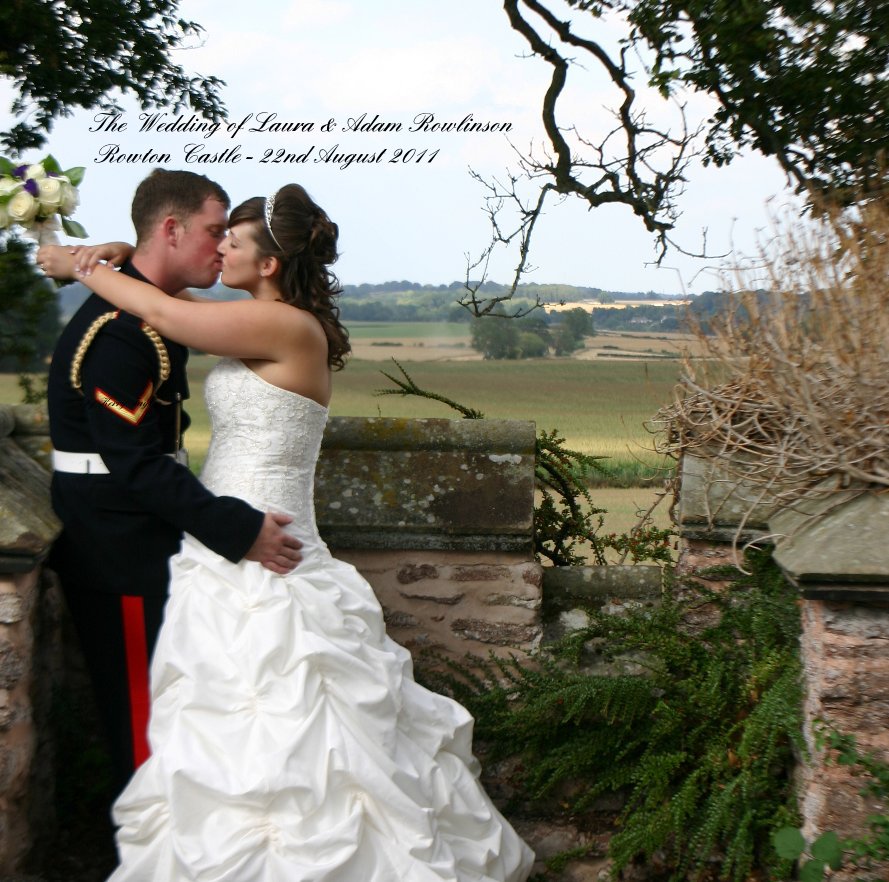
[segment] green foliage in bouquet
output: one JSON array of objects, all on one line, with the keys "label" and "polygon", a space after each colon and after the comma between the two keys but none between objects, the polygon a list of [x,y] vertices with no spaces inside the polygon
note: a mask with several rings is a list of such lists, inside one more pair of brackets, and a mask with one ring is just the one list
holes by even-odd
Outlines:
[{"label": "green foliage in bouquet", "polygon": [[63,170],[58,162],[51,154],[36,163],[17,163],[5,157],[0,157],[0,230],[17,225],[31,232],[36,239],[50,241],[48,237],[58,229],[63,229],[68,236],[75,238],[85,238],[87,234],[84,228],[70,217],[79,205],[79,195],[77,189],[85,174],[85,167],[79,166]]}]

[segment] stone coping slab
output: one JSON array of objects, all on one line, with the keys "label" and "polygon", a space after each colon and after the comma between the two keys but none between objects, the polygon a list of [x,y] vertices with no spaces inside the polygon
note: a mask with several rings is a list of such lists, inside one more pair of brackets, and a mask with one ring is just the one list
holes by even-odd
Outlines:
[{"label": "stone coping slab", "polygon": [[714,530],[722,534],[734,536],[738,526],[743,525],[745,534],[753,536],[768,529],[768,518],[773,508],[768,500],[763,500],[761,489],[743,484],[733,477],[729,468],[711,459],[685,453],[681,462],[681,490],[678,510],[679,526],[684,535],[688,530],[693,530],[703,538],[707,531]]},{"label": "stone coping slab", "polygon": [[60,529],[60,524],[51,508],[49,500],[49,473],[24,452],[10,437],[0,438],[0,572],[27,572],[43,559]]},{"label": "stone coping slab", "polygon": [[769,524],[775,543],[774,558],[791,579],[802,587],[808,597],[819,591],[813,583],[823,583],[819,596],[843,599],[836,595],[844,584],[861,592],[864,584],[872,586],[862,594],[877,600],[876,593],[883,593],[889,598],[889,493],[857,488],[849,488],[798,502],[771,517]]},{"label": "stone coping slab", "polygon": [[13,405],[2,403],[0,406],[0,438],[5,438],[12,434],[15,429],[16,424],[15,413],[15,409]]},{"label": "stone coping slab", "polygon": [[614,600],[625,601],[653,601],[661,598],[663,578],[660,566],[639,564],[624,565],[609,564],[600,566],[543,567],[544,603],[547,615],[579,607],[601,608]]},{"label": "stone coping slab", "polygon": [[346,449],[353,450],[408,450],[459,451],[481,453],[534,455],[536,442],[535,423],[528,421],[485,419],[464,419],[454,420],[439,418],[383,418],[341,416],[330,418],[322,442],[322,450]]},{"label": "stone coping slab", "polygon": [[[536,431],[533,421],[332,417],[325,432],[317,474],[315,496],[317,521],[322,535],[333,548],[382,549],[490,550],[531,553],[533,544],[533,507]],[[16,559],[19,553],[35,555],[37,546],[58,529],[48,503],[48,474],[35,475],[28,500],[19,495],[14,516],[11,503],[6,509],[11,515],[4,534],[0,534],[0,553]],[[0,437],[12,446],[12,438],[40,461],[47,461],[48,424],[45,405],[5,405],[0,405]],[[52,527],[34,532],[24,526],[36,517]],[[21,493],[13,476],[7,494]],[[11,475],[27,457],[18,456]]]},{"label": "stone coping slab", "polygon": [[533,538],[533,508],[535,453],[535,424],[523,421],[368,418],[341,417],[331,419],[322,446],[317,475],[315,497],[316,516],[321,534],[332,547],[364,549],[378,548],[531,551]]}]

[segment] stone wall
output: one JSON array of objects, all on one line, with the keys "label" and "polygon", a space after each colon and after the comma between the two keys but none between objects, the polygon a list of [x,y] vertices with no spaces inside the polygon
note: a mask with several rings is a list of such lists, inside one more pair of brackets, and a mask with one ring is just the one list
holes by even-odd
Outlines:
[{"label": "stone wall", "polygon": [[539,564],[514,553],[499,552],[354,550],[335,550],[337,556],[352,563],[372,585],[384,609],[387,630],[391,637],[409,649],[420,663],[430,663],[433,654],[461,660],[467,653],[486,657],[491,651],[506,656],[516,650],[532,651],[540,641],[541,571]]},{"label": "stone wall", "polygon": [[316,510],[320,533],[335,555],[353,564],[372,585],[385,611],[388,633],[420,659],[425,651],[452,657],[534,650],[540,639],[541,567],[534,559],[532,544],[535,440],[534,423],[509,421],[370,419],[342,417],[331,420],[323,442],[316,483]]},{"label": "stone wall", "polygon": [[[532,554],[534,446],[534,424],[491,421],[410,420],[333,418],[325,437],[315,493],[320,531],[336,555],[354,564],[373,586],[385,610],[389,633],[421,659],[426,650],[448,657],[525,652],[583,623],[587,607],[601,607],[613,612],[630,605],[658,603],[661,571],[654,567],[542,569]],[[808,722],[821,719],[857,736],[861,745],[889,758],[889,542],[889,494],[832,494],[823,509],[782,512],[706,460],[685,457],[678,512],[681,572],[688,574],[736,559],[736,549],[751,541],[775,543],[775,558],[800,589]],[[60,633],[62,614],[57,586],[40,565],[58,526],[48,507],[48,473],[35,463],[48,455],[45,414],[40,407],[0,407],[0,877],[17,871],[26,852],[51,829],[52,751],[47,718],[51,693],[63,676]],[[859,795],[860,782],[826,760],[810,741],[811,755],[800,760],[800,791],[807,835],[832,828],[845,836],[864,832],[866,813],[876,808]],[[526,831],[540,853],[547,851],[537,829]],[[874,878],[889,878],[889,870],[881,867]]]},{"label": "stone wall", "polygon": [[[315,489],[319,529],[335,554],[355,565],[378,593],[391,635],[419,657],[424,650],[451,657],[530,651],[540,643],[542,571],[532,551],[535,434],[532,422],[332,418],[325,436]],[[21,870],[26,857],[53,837],[53,747],[49,711],[54,692],[82,681],[77,659],[63,653],[64,606],[53,575],[41,565],[60,527],[49,506],[49,438],[44,407],[0,405],[0,879]]]},{"label": "stone wall", "polygon": [[738,563],[740,551],[748,544],[762,541],[768,534],[768,517],[771,511],[769,502],[761,499],[761,492],[740,485],[719,463],[686,453],[680,464],[680,486],[678,504],[676,508],[677,527],[680,535],[677,572],[682,575],[695,574],[709,567]]},{"label": "stone wall", "polygon": [[[679,506],[680,554],[679,569],[690,575],[705,567],[736,560],[739,549],[749,542],[772,544],[774,558],[789,579],[800,588],[801,642],[805,692],[804,717],[809,756],[800,757],[797,771],[804,833],[809,840],[830,829],[842,836],[858,836],[868,833],[867,816],[875,811],[889,812],[889,808],[861,795],[862,780],[836,764],[816,744],[812,733],[818,720],[855,737],[860,747],[889,761],[889,501],[889,494],[858,488],[836,489],[826,484],[817,500],[790,506],[763,499],[758,491],[738,484],[725,469],[697,457],[684,456]],[[843,882],[866,878],[889,879],[889,866],[879,866],[869,876],[843,871],[830,877]]]},{"label": "stone wall", "polygon": [[49,475],[12,437],[22,440],[26,448],[37,451],[46,443],[45,424],[39,409],[0,405],[0,877],[19,870],[29,851],[52,836],[53,767],[49,720],[52,695],[61,675],[61,597],[51,575],[43,571],[41,563],[59,526],[48,505]]},{"label": "stone wall", "polygon": [[[827,492],[820,499],[777,512],[769,519],[775,542],[774,558],[801,591],[802,631],[801,645],[806,685],[804,716],[811,761],[800,765],[800,784],[805,834],[810,837],[829,829],[843,836],[859,836],[867,831],[867,817],[877,811],[889,815],[889,807],[861,794],[862,780],[849,769],[830,762],[811,735],[819,720],[844,733],[855,735],[859,748],[889,762],[889,531],[889,494],[851,488]],[[884,880],[889,878],[889,863],[878,866],[869,874],[842,872],[834,877],[845,882],[862,879]]]}]

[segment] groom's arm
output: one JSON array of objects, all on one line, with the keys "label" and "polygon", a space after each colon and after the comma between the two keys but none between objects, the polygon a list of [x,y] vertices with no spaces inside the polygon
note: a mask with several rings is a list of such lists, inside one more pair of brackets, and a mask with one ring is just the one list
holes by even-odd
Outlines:
[{"label": "groom's arm", "polygon": [[[82,364],[81,378],[90,429],[98,452],[108,468],[114,484],[106,490],[119,495],[120,504],[155,514],[198,539],[209,548],[234,563],[248,556],[265,563],[271,549],[278,552],[275,570],[282,571],[281,558],[297,541],[280,533],[280,527],[241,499],[213,495],[189,470],[167,455],[175,449],[175,432],[161,418],[161,405],[153,398],[158,380],[158,353],[135,321],[122,318],[108,323],[93,343]],[[253,548],[259,542],[262,552]]]}]

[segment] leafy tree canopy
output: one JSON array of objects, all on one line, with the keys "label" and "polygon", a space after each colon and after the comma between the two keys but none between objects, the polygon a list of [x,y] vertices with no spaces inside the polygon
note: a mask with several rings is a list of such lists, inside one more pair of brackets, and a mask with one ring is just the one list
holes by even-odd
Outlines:
[{"label": "leafy tree canopy", "polygon": [[558,323],[554,334],[549,326],[552,318],[541,311],[519,317],[514,321],[509,321],[509,316],[501,312],[474,319],[470,327],[472,348],[481,353],[485,359],[519,359],[545,357],[551,349],[555,355],[567,355],[584,347],[583,338],[594,333],[591,317],[582,309],[578,308],[558,314]]},{"label": "leafy tree canopy", "polygon": [[55,119],[70,114],[72,107],[114,109],[114,93],[134,93],[142,106],[186,107],[217,120],[224,112],[219,90],[223,83],[218,78],[190,74],[169,59],[171,51],[191,46],[202,34],[201,26],[177,17],[179,0],[6,0],[0,7],[0,76],[11,79],[18,94],[10,109],[20,119],[10,130],[0,134],[0,143],[15,153],[43,145]]},{"label": "leafy tree canopy", "polygon": [[[885,182],[887,137],[885,121],[889,108],[889,7],[883,0],[619,0],[613,6],[627,10],[632,27],[630,42],[643,41],[656,52],[650,79],[666,96],[681,84],[709,94],[720,104],[708,126],[706,159],[721,165],[727,162],[748,146],[777,159],[790,178],[802,187],[858,193]],[[593,13],[607,5],[575,2]]]}]

